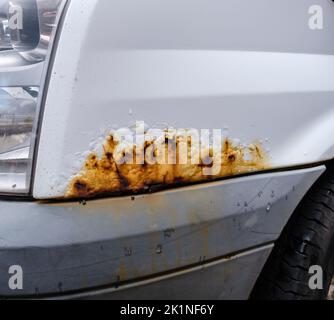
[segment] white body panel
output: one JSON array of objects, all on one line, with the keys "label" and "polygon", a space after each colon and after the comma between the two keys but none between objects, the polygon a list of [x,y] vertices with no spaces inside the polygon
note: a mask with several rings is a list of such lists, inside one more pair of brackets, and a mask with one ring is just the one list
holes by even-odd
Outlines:
[{"label": "white body panel", "polygon": [[[10,290],[7,276],[0,277],[0,296],[32,296],[36,294],[69,294],[75,290],[99,290],[99,287],[130,289],[124,282],[130,282],[138,289],[115,292],[116,298],[128,295],[129,300],[138,292],[138,298],[151,292],[151,298],[177,299],[182,298],[247,298],[270,251],[267,245],[275,242],[296,207],[309,188],[325,170],[324,165],[313,168],[262,174],[180,188],[152,194],[129,197],[98,199],[85,202],[56,202],[40,201],[28,202],[0,201],[1,222],[0,229],[0,244],[1,270],[8,270],[11,265],[20,265],[24,271],[24,290]],[[91,292],[90,295],[101,295],[101,292]],[[190,284],[196,289],[191,293]],[[137,282],[148,277],[147,281]],[[164,289],[170,282],[169,289]]]},{"label": "white body panel", "polygon": [[309,15],[308,11],[313,1],[303,0],[291,4],[289,0],[279,1],[257,0],[250,3],[244,1],[198,0],[138,1],[128,0],[75,0],[70,3],[65,19],[56,54],[49,86],[41,132],[33,192],[35,198],[51,198],[63,196],[70,181],[81,169],[87,156],[97,145],[101,145],[110,130],[131,125],[136,121],[144,121],[152,127],[171,126],[178,128],[224,129],[230,138],[236,138],[245,143],[261,140],[270,157],[270,166],[275,169],[323,161],[334,157],[334,44],[333,40],[334,20],[334,4],[325,0],[317,1],[324,8],[324,30],[311,30],[308,25]]}]

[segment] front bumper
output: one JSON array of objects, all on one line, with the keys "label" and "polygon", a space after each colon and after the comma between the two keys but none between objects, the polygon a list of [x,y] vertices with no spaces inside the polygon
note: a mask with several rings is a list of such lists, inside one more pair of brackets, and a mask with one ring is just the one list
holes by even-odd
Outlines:
[{"label": "front bumper", "polygon": [[[144,195],[73,203],[22,202],[0,201],[1,222],[0,227],[0,296],[5,297],[88,297],[93,295],[120,298],[148,297],[150,291],[155,298],[191,297],[191,291],[196,298],[196,282],[202,293],[209,292],[210,284],[216,276],[221,290],[214,290],[216,298],[247,298],[274,242],[302,197],[325,169],[324,165],[314,168],[283,172],[261,174]],[[9,276],[8,271],[11,265],[20,265],[23,271],[23,290],[11,290],[8,285]],[[184,279],[193,278],[192,289],[184,285]],[[139,283],[144,291],[136,291]],[[202,269],[212,270],[203,274]],[[128,291],[121,288],[133,288]],[[202,289],[207,282],[206,290]],[[165,286],[168,290],[160,290]]]}]

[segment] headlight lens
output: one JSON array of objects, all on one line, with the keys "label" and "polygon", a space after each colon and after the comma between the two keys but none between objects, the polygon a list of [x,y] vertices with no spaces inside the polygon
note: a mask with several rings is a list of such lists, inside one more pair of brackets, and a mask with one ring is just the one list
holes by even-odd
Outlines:
[{"label": "headlight lens", "polygon": [[29,194],[30,186],[33,154],[35,142],[38,117],[43,89],[53,40],[61,12],[65,4],[66,0],[0,0],[0,194]]}]

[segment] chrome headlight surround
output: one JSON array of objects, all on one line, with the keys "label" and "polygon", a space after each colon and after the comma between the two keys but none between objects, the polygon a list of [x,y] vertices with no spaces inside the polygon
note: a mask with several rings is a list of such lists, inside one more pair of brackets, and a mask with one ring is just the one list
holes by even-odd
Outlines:
[{"label": "chrome headlight surround", "polygon": [[0,195],[28,196],[31,191],[33,164],[40,122],[42,105],[44,100],[47,77],[55,38],[64,9],[69,0],[0,0]]}]

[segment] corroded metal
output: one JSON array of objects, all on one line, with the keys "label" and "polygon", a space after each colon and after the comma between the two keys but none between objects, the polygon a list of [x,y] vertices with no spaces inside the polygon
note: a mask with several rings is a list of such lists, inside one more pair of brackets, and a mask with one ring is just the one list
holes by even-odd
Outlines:
[{"label": "corroded metal", "polygon": [[131,193],[138,193],[146,191],[153,186],[171,186],[182,183],[190,183],[211,181],[228,176],[263,170],[269,168],[267,155],[258,141],[246,146],[239,144],[235,144],[228,138],[223,139],[219,148],[211,146],[199,149],[192,146],[192,137],[174,134],[164,131],[162,139],[146,139],[141,147],[135,144],[125,144],[122,148],[122,143],[112,135],[108,136],[103,146],[103,154],[99,157],[96,152],[89,155],[83,168],[71,181],[66,194],[66,198],[94,197],[93,196],[126,192]]}]

